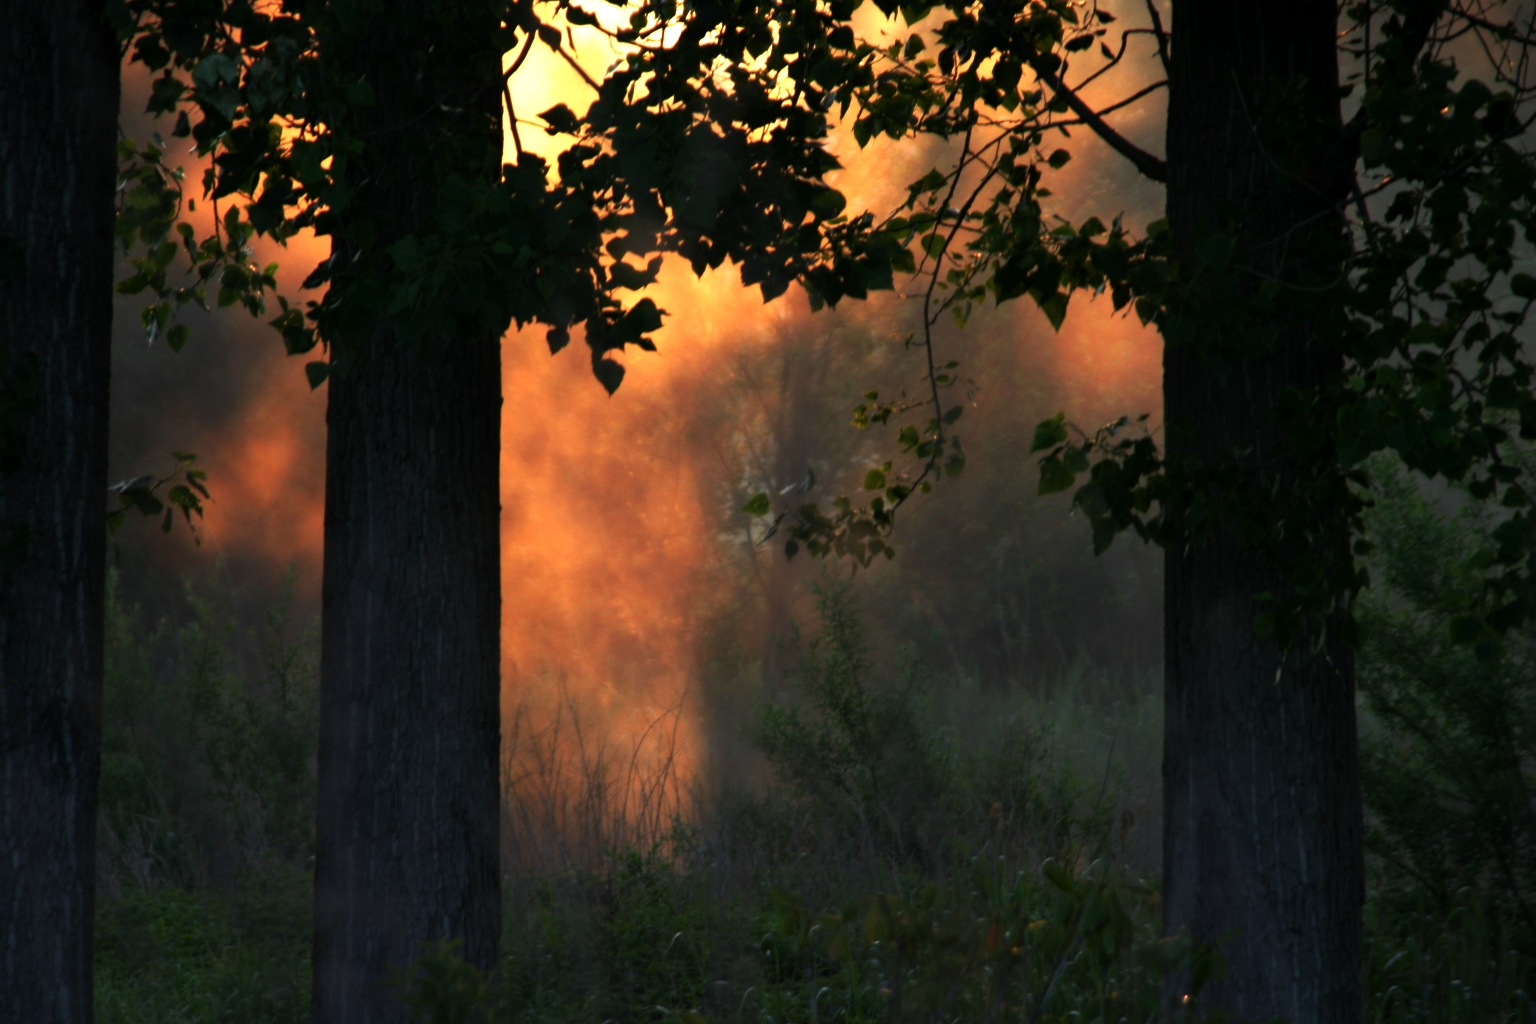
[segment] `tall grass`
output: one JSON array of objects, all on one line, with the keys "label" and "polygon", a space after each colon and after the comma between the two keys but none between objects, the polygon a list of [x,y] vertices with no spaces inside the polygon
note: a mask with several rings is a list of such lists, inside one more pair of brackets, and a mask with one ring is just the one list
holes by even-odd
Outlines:
[{"label": "tall grass", "polygon": [[[899,655],[871,650],[849,594],[828,589],[818,600],[820,629],[790,657],[797,668],[732,734],[713,737],[731,765],[751,764],[738,748],[755,749],[759,768],[730,779],[710,769],[685,779],[669,745],[681,709],[674,709],[628,747],[604,742],[583,729],[581,709],[565,701],[536,729],[526,713],[514,716],[509,730],[504,859],[508,913],[506,959],[498,977],[464,987],[449,958],[428,959],[418,974],[420,1010],[427,1020],[470,991],[488,1018],[522,1021],[655,1020],[660,1009],[718,1020],[888,1020],[976,1013],[1002,1020],[1023,1011],[1045,1021],[1088,998],[1105,1012],[1156,996],[1156,919],[1154,891],[1121,865],[1134,814],[1123,802],[1147,798],[1126,785],[1125,754],[1147,755],[1158,725],[1147,694],[1131,700],[1083,672],[1062,681],[1056,701],[938,679]],[[1063,712],[1068,692],[1086,704],[1082,711]],[[1091,723],[1082,736],[1065,736],[1067,726]]]},{"label": "tall grass", "polygon": [[700,816],[694,780],[683,777],[678,756],[678,734],[685,708],[680,704],[666,710],[638,735],[620,739],[592,726],[575,700],[562,690],[552,712],[537,716],[523,703],[514,708],[503,728],[502,779],[502,862],[505,875],[515,881],[542,878],[572,870],[592,870],[607,860],[615,849],[654,849],[671,835],[676,821]]}]

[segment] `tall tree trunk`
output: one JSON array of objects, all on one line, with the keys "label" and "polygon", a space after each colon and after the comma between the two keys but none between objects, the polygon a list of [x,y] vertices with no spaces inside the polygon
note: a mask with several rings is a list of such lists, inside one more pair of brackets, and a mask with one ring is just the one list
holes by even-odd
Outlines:
[{"label": "tall tree trunk", "polygon": [[[1166,929],[1219,945],[1229,972],[1206,989],[1204,1005],[1246,1019],[1284,1018],[1294,1024],[1357,1022],[1361,1016],[1362,820],[1351,653],[1332,629],[1318,651],[1309,636],[1285,651],[1254,632],[1261,593],[1285,594],[1288,576],[1228,528],[1203,543],[1170,545],[1166,569],[1166,696],[1164,898]],[[1280,4],[1177,0],[1168,128],[1168,215],[1180,262],[1196,273],[1198,239],[1215,228],[1235,235],[1238,293],[1252,298],[1255,279],[1279,280],[1285,287],[1275,319],[1238,334],[1214,321],[1170,339],[1164,359],[1170,465],[1231,464],[1285,496],[1302,471],[1287,428],[1277,422],[1277,403],[1288,388],[1314,388],[1340,370],[1342,356],[1325,305],[1312,299],[1341,278],[1344,227],[1337,203],[1346,194],[1353,163],[1341,143],[1333,0]],[[1338,511],[1318,507],[1315,520],[1338,552],[1347,550],[1347,527]],[[1175,521],[1187,526],[1186,509],[1174,508]]]},{"label": "tall tree trunk", "polygon": [[61,0],[17,7],[0,24],[0,1008],[0,1017],[43,1024],[92,1020],[91,960],[103,646],[107,422],[111,317],[118,52],[98,1]]},{"label": "tall tree trunk", "polygon": [[[401,346],[386,325],[378,334],[332,350],[343,362],[329,382],[316,876],[313,1017],[317,1024],[387,1024],[408,1019],[392,978],[441,940],[457,940],[462,957],[485,969],[495,963],[501,919],[498,854],[500,609],[499,470],[500,369],[497,336],[458,336],[448,327],[423,343]],[[321,40],[332,82],[368,81],[376,101],[348,125],[367,146],[353,174],[359,190],[333,241],[338,258],[366,265],[400,236],[425,226],[445,171],[492,175],[499,165],[500,128],[495,53],[489,53],[490,90],[475,91],[474,71],[483,68],[497,23],[494,13],[476,26],[470,4],[403,2],[353,5],[337,19],[347,36]]]}]

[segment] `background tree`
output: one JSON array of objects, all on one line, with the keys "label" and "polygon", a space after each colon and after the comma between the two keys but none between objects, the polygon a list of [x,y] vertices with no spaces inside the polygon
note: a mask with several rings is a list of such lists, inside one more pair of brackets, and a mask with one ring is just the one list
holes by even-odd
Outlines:
[{"label": "background tree", "polygon": [[91,1019],[92,908],[103,651],[103,595],[106,549],[106,447],[119,50],[101,4],[84,0],[41,6],[8,19],[0,38],[0,483],[0,780],[0,947],[0,1001],[17,1020],[82,1023]]},{"label": "background tree", "polygon": [[[333,335],[331,359],[340,369],[329,378],[313,999],[315,1021],[403,1021],[407,1015],[385,983],[437,941],[457,940],[467,961],[486,968],[496,961],[501,923],[499,852],[500,606],[499,516],[500,330],[459,314],[404,330],[388,316]],[[318,73],[328,81],[364,84],[371,95],[332,123],[361,144],[338,178],[356,190],[330,226],[333,265],[353,268],[333,277],[332,308],[387,300],[371,293],[392,246],[432,225],[443,181],[457,175],[464,189],[493,186],[499,174],[501,139],[497,5],[482,3],[336,4],[316,37]]]}]

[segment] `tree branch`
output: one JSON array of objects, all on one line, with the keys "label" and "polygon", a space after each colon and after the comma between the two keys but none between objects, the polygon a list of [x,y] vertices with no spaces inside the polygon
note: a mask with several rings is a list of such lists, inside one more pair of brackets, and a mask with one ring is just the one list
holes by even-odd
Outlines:
[{"label": "tree branch", "polygon": [[1132,163],[1143,176],[1158,182],[1167,182],[1167,166],[1165,161],[1141,149],[1109,126],[1098,113],[1062,82],[1060,78],[1036,55],[1025,58],[1036,76],[1062,98],[1069,108],[1109,146]]},{"label": "tree branch", "polygon": [[[1110,105],[1097,112],[1097,116],[1101,117],[1132,104],[1148,95],[1160,89],[1168,86],[1168,81],[1162,80],[1147,86],[1128,97]],[[1078,124],[1086,124],[1087,122],[1079,120],[1071,122],[1052,122],[1051,127],[1065,127]]]},{"label": "tree branch", "polygon": [[1171,61],[1169,37],[1162,22],[1155,0],[1145,0],[1152,26],[1152,30],[1157,40],[1159,55],[1166,74],[1171,74]]},{"label": "tree branch", "polygon": [[601,93],[601,87],[570,53],[562,46],[557,43],[551,46],[555,53],[563,59],[581,78],[584,82],[596,92]]},{"label": "tree branch", "polygon": [[1465,20],[1473,26],[1494,33],[1496,38],[1518,43],[1524,46],[1536,46],[1536,37],[1519,32],[1511,23],[1501,24],[1459,9],[1454,9],[1450,12],[1456,17]]}]

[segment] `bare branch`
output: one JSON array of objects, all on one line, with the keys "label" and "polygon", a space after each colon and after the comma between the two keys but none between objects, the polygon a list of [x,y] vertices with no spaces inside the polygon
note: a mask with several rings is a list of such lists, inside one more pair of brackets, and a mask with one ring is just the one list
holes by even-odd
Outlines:
[{"label": "bare branch", "polygon": [[1029,56],[1026,60],[1039,79],[1044,82],[1065,101],[1069,108],[1109,146],[1132,163],[1142,175],[1154,181],[1167,182],[1167,166],[1165,161],[1143,150],[1122,136],[1105,122],[1102,117],[1074,92],[1063,84],[1058,76],[1037,56]]},{"label": "bare branch", "polygon": [[[1157,90],[1167,87],[1168,82],[1164,80],[1149,85],[1126,98],[1099,110],[1097,114],[1100,118],[1115,111],[1125,108]],[[1061,122],[1054,121],[1049,125],[1053,128],[1066,127],[1089,123],[1083,120]]]},{"label": "bare branch", "polygon": [[1123,61],[1131,37],[1137,35],[1151,35],[1153,30],[1132,28],[1122,31],[1118,51],[1111,56],[1106,62],[1086,78],[1071,87],[1079,91],[1116,67]]},{"label": "bare branch", "polygon": [[1462,19],[1474,26],[1494,33],[1497,39],[1516,42],[1524,46],[1536,46],[1536,38],[1518,31],[1512,23],[1500,24],[1463,10],[1453,8],[1450,12],[1454,17]]},{"label": "bare branch", "polygon": [[517,57],[503,74],[503,81],[509,80],[524,63],[538,34],[535,30],[527,30],[524,43]]},{"label": "bare branch", "polygon": [[509,83],[507,78],[503,78],[502,83],[503,100],[507,111],[509,125],[515,152],[516,162],[520,165],[524,152],[518,127],[518,121],[514,106],[513,99]]},{"label": "bare branch", "polygon": [[1166,74],[1171,74],[1171,57],[1169,36],[1165,29],[1154,0],[1145,0],[1152,26],[1152,31],[1157,40],[1159,55]]},{"label": "bare branch", "polygon": [[587,85],[597,92],[601,92],[600,86],[567,50],[558,43],[550,44],[552,50],[570,65]]}]

